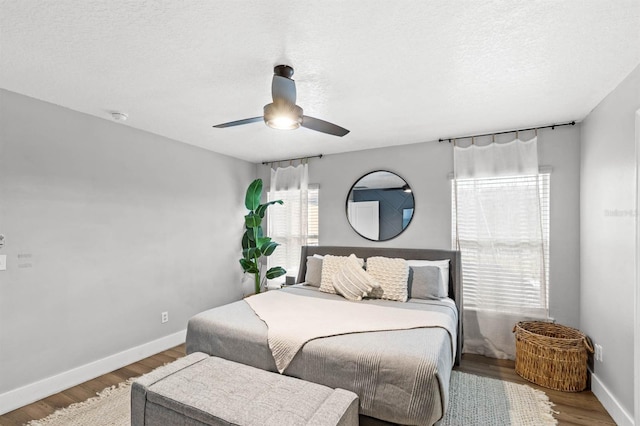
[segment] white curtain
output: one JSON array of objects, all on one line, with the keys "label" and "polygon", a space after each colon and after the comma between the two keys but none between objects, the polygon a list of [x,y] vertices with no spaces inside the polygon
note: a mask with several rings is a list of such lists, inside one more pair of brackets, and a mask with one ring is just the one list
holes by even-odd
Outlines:
[{"label": "white curtain", "polygon": [[[287,270],[287,276],[297,277],[299,266],[301,247],[307,244],[308,234],[308,166],[306,162],[297,166],[272,168],[270,187],[268,194],[269,201],[281,199],[285,204],[281,205],[275,204],[268,208],[268,236],[281,245],[277,247],[273,254],[267,258],[269,267],[280,266]],[[279,281],[285,281],[283,276]]]},{"label": "white curtain", "polygon": [[520,320],[548,318],[546,269],[545,264],[545,234],[542,227],[537,138],[527,141],[514,140],[508,143],[495,143],[485,146],[472,145],[466,148],[454,146],[454,242],[462,254],[464,293],[464,352],[475,353],[498,358],[515,358],[515,346],[512,328]]}]

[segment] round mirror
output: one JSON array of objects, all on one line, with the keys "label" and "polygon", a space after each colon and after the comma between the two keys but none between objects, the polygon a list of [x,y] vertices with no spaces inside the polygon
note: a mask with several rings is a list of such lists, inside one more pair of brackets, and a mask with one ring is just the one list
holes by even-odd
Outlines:
[{"label": "round mirror", "polygon": [[403,232],[409,224],[413,216],[414,210],[414,198],[411,188],[404,179],[392,172],[386,171],[374,171],[362,177],[352,186],[347,198],[346,205],[347,217],[352,228],[361,236],[372,241],[385,241],[394,238]]}]

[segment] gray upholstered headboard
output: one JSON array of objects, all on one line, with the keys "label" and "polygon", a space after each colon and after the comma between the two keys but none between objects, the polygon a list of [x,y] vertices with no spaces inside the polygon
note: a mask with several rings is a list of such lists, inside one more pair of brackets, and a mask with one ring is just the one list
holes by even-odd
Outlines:
[{"label": "gray upholstered headboard", "polygon": [[449,259],[450,263],[449,274],[449,297],[453,299],[458,309],[458,329],[456,359],[456,364],[459,365],[460,361],[463,334],[462,313],[462,288],[461,255],[459,251],[427,249],[412,249],[377,247],[351,247],[329,246],[302,246],[301,255],[300,267],[296,283],[304,282],[306,274],[306,258],[315,254],[325,255],[328,254],[340,256],[348,256],[352,253],[359,257],[364,259],[374,256],[383,256],[393,258],[397,258],[421,260],[440,260]]}]

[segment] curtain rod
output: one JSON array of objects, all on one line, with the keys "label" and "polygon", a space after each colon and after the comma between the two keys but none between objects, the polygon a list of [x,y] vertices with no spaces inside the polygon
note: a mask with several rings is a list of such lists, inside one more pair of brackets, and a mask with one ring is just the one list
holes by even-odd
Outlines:
[{"label": "curtain rod", "polygon": [[315,158],[322,158],[324,154],[320,154],[318,155],[308,156],[304,157],[288,159],[269,161],[265,161],[260,164],[265,165],[267,165],[275,163],[286,162],[291,162],[295,161],[300,160]]},{"label": "curtain rod", "polygon": [[480,137],[487,136],[493,136],[503,134],[523,132],[526,131],[544,129],[549,128],[554,129],[557,127],[567,126],[571,125],[572,126],[576,124],[575,120],[570,122],[562,123],[536,127],[506,131],[489,133],[473,135],[453,138],[446,138],[437,140],[440,142],[445,142],[445,141],[450,143],[455,140],[463,139],[467,139]]}]

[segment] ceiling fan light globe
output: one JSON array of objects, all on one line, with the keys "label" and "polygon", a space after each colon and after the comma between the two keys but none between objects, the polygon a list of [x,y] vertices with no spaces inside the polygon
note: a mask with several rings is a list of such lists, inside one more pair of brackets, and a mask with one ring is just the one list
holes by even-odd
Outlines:
[{"label": "ceiling fan light globe", "polygon": [[264,106],[264,120],[267,126],[275,129],[286,130],[291,130],[299,128],[302,122],[303,109],[295,105],[284,105],[281,103],[272,103]]},{"label": "ceiling fan light globe", "polygon": [[300,126],[299,122],[289,117],[282,116],[280,117],[275,117],[268,121],[267,124],[270,127],[275,129],[288,130],[296,129]]}]

